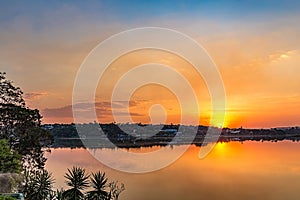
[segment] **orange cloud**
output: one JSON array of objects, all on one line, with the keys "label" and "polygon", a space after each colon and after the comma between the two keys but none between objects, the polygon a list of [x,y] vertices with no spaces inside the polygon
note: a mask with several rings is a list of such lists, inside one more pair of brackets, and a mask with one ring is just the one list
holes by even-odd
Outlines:
[{"label": "orange cloud", "polygon": [[30,93],[25,93],[24,95],[24,99],[27,101],[32,101],[37,100],[43,97],[43,96],[47,96],[49,94],[46,92],[28,92]]},{"label": "orange cloud", "polygon": [[[69,105],[57,108],[49,108],[43,109],[41,112],[45,119],[46,118],[47,123],[50,123],[62,121],[68,123],[74,122],[73,121],[73,109],[80,113],[80,114],[85,120],[84,122],[89,121],[87,122],[92,122],[88,120],[95,120],[93,119],[89,119],[88,117],[90,112],[93,112],[92,108],[95,108],[98,118],[100,121],[99,122],[105,123],[109,122],[109,123],[114,121],[112,114],[112,104],[115,110],[114,114],[115,114],[119,116],[127,115],[127,110],[126,110],[128,102],[130,107],[134,107],[144,102],[131,101],[129,102],[121,101],[117,101],[112,103],[111,102],[96,102],[95,104],[91,103],[79,103],[75,105]],[[133,112],[129,112],[131,116],[143,116],[142,114]]]}]

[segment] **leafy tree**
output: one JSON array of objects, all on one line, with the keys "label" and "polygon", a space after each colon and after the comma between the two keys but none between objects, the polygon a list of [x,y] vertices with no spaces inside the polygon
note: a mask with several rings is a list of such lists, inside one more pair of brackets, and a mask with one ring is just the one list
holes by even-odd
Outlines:
[{"label": "leafy tree", "polygon": [[0,141],[0,173],[20,173],[21,169],[20,155],[15,152],[16,151],[11,151],[11,149],[9,147],[7,140],[3,139],[1,140]]},{"label": "leafy tree", "polygon": [[12,81],[6,79],[5,73],[0,72],[0,139],[5,139],[8,141],[10,148],[18,153],[22,156],[22,163],[24,169],[43,169],[46,159],[44,156],[45,151],[49,150],[49,146],[53,141],[52,137],[49,132],[46,131],[41,128],[41,121],[42,117],[37,109],[31,109],[25,106],[25,102],[22,96],[24,94],[19,87],[15,87]]},{"label": "leafy tree", "polygon": [[105,173],[102,173],[99,171],[95,173],[92,173],[91,181],[91,185],[93,188],[93,190],[88,192],[88,199],[95,200],[104,200],[108,198],[108,192],[105,190],[107,186],[107,182],[108,180],[106,177]]},{"label": "leafy tree", "polygon": [[53,192],[52,188],[54,181],[53,177],[52,179],[52,174],[50,173],[46,170],[39,170],[32,174],[25,174],[26,183],[25,188],[26,193],[25,194],[28,199],[35,200],[48,200],[46,199],[52,200],[53,198]]},{"label": "leafy tree", "polygon": [[23,93],[19,87],[17,87],[13,86],[12,81],[6,79],[5,75],[7,74],[4,72],[0,72],[0,84],[1,88],[0,95],[0,103],[3,104],[13,104],[13,105],[25,107],[25,102],[22,96],[23,94]]},{"label": "leafy tree", "polygon": [[3,139],[1,140],[0,141],[0,192],[9,193],[19,189],[20,188],[22,180],[22,176],[19,174],[22,168],[21,166],[20,155],[18,155],[15,151],[11,151],[8,144],[7,140]]},{"label": "leafy tree", "polygon": [[85,193],[81,192],[89,187],[89,183],[88,178],[89,180],[89,175],[86,175],[86,170],[80,167],[74,167],[70,170],[71,169],[68,169],[68,173],[64,176],[67,180],[66,182],[69,187],[72,187],[63,193],[63,197],[67,199],[74,200],[79,200],[84,198],[84,194]]}]

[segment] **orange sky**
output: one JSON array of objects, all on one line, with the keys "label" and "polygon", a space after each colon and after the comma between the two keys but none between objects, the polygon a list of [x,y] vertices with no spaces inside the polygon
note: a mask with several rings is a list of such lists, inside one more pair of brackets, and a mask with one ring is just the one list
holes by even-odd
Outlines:
[{"label": "orange sky", "polygon": [[[230,10],[221,10],[218,16],[213,16],[197,7],[193,10],[171,11],[167,9],[159,14],[154,15],[150,13],[140,14],[141,18],[128,18],[129,11],[106,13],[104,7],[98,8],[104,12],[92,11],[88,12],[86,7],[66,4],[57,6],[55,10],[48,10],[43,6],[44,12],[40,13],[36,7],[16,14],[7,11],[1,16],[0,25],[0,70],[7,72],[7,77],[12,80],[23,89],[27,105],[33,108],[38,108],[44,116],[43,123],[67,123],[72,122],[72,91],[77,71],[84,59],[92,49],[102,41],[113,34],[132,28],[144,26],[159,26],[173,29],[183,32],[191,37],[204,47],[218,67],[223,80],[226,93],[226,115],[224,126],[235,127],[262,128],[282,126],[295,126],[300,124],[300,68],[299,27],[298,22],[299,16],[298,12],[263,11],[252,8],[254,13],[247,13],[243,15],[235,9],[234,17],[230,15]],[[196,93],[200,109],[199,123],[206,125],[210,124],[211,109],[211,100],[203,78],[197,74],[191,65],[179,57],[167,52],[150,50],[143,50],[128,54],[116,60],[111,65],[99,83],[95,99],[98,115],[100,122],[107,122],[114,121],[111,116],[110,99],[113,88],[122,75],[135,66],[152,62],[156,62],[170,66],[179,72],[189,81]],[[147,85],[139,88],[130,99],[130,111],[134,122],[171,122],[176,123],[180,122],[180,111],[178,100],[172,92],[166,88],[156,85]],[[122,118],[127,110],[124,100],[119,99],[117,113]],[[81,109],[90,109],[90,105],[83,104],[77,107]],[[190,117],[195,117],[194,111],[190,111]],[[178,88],[182,87],[178,81]],[[163,108],[156,105],[160,103]],[[177,81],[170,79],[173,83]]]}]

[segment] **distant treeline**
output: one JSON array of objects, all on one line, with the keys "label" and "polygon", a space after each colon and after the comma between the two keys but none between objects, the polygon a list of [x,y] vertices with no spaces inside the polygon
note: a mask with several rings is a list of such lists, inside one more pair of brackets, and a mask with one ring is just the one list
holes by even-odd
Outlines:
[{"label": "distant treeline", "polygon": [[193,143],[198,146],[207,145],[203,143],[203,141],[210,127],[210,131],[207,137],[218,137],[221,130],[221,134],[218,140],[222,142],[239,141],[243,142],[247,140],[260,141],[271,141],[276,142],[282,140],[300,141],[300,128],[298,127],[275,128],[267,129],[253,129],[233,128],[235,129],[226,128],[220,129],[215,127],[201,126],[191,126],[175,124],[162,124],[158,125],[144,124],[118,124],[114,123],[106,124],[99,124],[95,123],[81,124],[76,125],[72,123],[73,124],[47,124],[43,125],[44,129],[49,130],[54,138],[54,142],[53,147],[69,147],[74,148],[78,147],[101,148],[117,147],[128,148],[157,145],[164,146],[170,143],[176,145]]}]

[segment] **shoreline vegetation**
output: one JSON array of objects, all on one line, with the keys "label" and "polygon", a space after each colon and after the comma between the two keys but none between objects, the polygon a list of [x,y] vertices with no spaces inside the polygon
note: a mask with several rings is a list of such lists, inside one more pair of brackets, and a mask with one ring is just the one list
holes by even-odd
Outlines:
[{"label": "shoreline vegetation", "polygon": [[[47,160],[44,153],[50,152],[50,148],[54,141],[52,135],[46,128],[41,126],[42,117],[37,109],[31,109],[27,107],[24,99],[22,90],[18,87],[14,86],[12,81],[8,80],[5,72],[0,72],[0,200],[17,199],[42,200],[58,200],[62,199],[67,200],[99,199],[108,200],[118,200],[121,192],[125,190],[125,186],[117,181],[109,182],[104,172],[98,171],[95,173],[87,174],[85,169],[75,166],[66,173],[64,177],[66,178],[67,190],[62,189],[55,191],[53,186],[54,180],[52,174],[45,169],[45,164]],[[93,190],[85,192],[84,190],[89,188]]]},{"label": "shoreline vegetation", "polygon": [[[95,123],[83,124],[70,124],[45,124],[41,126],[50,132],[54,138],[54,142],[52,148],[117,148],[135,148],[157,146],[193,144],[197,146],[203,146],[207,145],[207,140],[203,141],[207,134],[208,141],[228,142],[233,141],[243,142],[246,141],[267,141],[274,142],[286,140],[297,142],[300,140],[300,127],[285,127],[265,129],[252,129],[236,128],[232,129],[228,128],[224,128],[220,129],[215,127],[201,126],[194,126],[167,124],[160,125],[142,124],[117,124],[113,123],[107,124],[99,124]],[[80,130],[80,135],[77,130]]]}]

